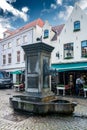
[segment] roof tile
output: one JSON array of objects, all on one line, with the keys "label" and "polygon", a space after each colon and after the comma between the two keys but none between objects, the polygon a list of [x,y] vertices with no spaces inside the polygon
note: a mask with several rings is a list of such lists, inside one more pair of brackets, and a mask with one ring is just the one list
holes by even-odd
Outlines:
[{"label": "roof tile", "polygon": [[39,19],[36,20],[27,24],[20,28],[12,32],[11,31],[11,35],[9,35],[9,37],[16,34],[16,33],[20,33],[20,32],[32,27],[36,26],[37,25],[41,27],[43,27],[44,23],[44,21],[43,20],[39,18]]},{"label": "roof tile", "polygon": [[52,28],[52,29],[55,33],[54,37],[52,38],[52,42],[53,41],[57,40],[57,36],[59,36],[64,26],[64,24],[60,25],[57,26],[53,27]]}]

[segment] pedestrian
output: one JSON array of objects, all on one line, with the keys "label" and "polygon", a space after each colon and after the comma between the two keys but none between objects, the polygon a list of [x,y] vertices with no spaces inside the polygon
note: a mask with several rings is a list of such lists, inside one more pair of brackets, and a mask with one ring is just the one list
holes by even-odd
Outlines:
[{"label": "pedestrian", "polygon": [[83,81],[81,76],[79,75],[78,74],[76,81],[76,95],[78,96],[80,89],[83,88],[84,81]]}]

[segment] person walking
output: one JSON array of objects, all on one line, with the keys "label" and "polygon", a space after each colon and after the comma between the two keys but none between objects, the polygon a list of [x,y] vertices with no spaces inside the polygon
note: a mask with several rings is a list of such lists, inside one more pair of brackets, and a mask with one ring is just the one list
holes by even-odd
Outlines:
[{"label": "person walking", "polygon": [[80,89],[83,88],[84,81],[83,81],[81,76],[79,75],[78,74],[76,81],[76,94],[78,97]]}]

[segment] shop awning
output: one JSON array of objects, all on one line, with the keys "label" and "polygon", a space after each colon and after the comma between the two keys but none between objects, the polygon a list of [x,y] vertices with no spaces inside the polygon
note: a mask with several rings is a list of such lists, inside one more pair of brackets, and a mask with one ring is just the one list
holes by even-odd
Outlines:
[{"label": "shop awning", "polygon": [[77,70],[87,70],[87,62],[79,62],[77,63],[70,63],[56,64],[52,64],[51,66],[53,69],[57,69],[59,73],[60,72],[68,71]]},{"label": "shop awning", "polygon": [[10,72],[10,74],[22,74],[24,72],[20,70],[15,70],[17,71]]}]

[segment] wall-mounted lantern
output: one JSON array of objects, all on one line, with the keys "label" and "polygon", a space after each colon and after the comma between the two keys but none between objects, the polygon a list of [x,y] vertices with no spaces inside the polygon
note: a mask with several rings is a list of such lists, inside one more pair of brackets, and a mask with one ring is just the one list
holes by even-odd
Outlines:
[{"label": "wall-mounted lantern", "polygon": [[37,37],[36,41],[37,40],[38,41],[42,41],[42,35],[41,37]]}]

